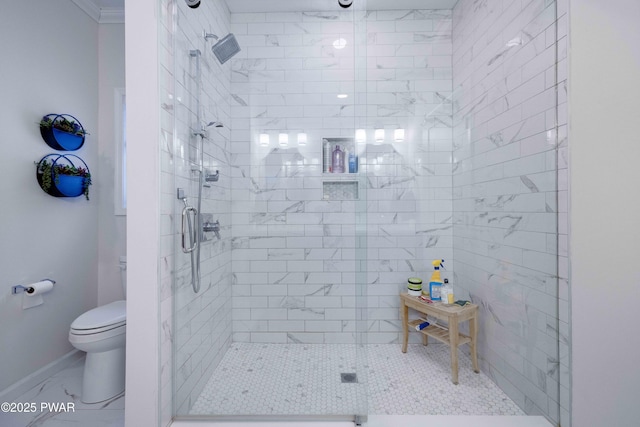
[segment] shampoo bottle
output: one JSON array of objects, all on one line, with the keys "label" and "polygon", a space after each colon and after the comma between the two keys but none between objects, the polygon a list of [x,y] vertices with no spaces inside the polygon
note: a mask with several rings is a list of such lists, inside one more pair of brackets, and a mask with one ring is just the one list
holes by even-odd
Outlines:
[{"label": "shampoo bottle", "polygon": [[441,291],[443,283],[440,274],[440,267],[443,267],[444,259],[437,259],[432,262],[434,269],[430,280],[429,287],[430,299],[433,301],[441,301]]},{"label": "shampoo bottle", "polygon": [[336,173],[344,173],[344,151],[337,144],[333,151],[332,156],[332,168],[331,172]]}]

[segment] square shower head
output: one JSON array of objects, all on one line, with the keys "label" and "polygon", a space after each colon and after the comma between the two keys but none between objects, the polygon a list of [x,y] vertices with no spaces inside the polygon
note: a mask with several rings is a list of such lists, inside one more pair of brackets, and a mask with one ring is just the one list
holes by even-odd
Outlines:
[{"label": "square shower head", "polygon": [[212,47],[212,51],[215,55],[222,65],[241,50],[239,45],[234,35],[231,33],[221,39]]}]

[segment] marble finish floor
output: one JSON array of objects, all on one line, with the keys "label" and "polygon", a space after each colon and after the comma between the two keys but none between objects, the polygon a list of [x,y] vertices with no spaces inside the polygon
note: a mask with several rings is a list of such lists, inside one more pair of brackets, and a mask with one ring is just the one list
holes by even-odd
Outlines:
[{"label": "marble finish floor", "polygon": [[[486,375],[473,373],[470,358],[460,351],[459,372],[459,385],[454,385],[450,379],[450,354],[447,346],[433,343],[426,347],[419,344],[410,344],[407,354],[402,354],[398,344],[367,345],[363,353],[356,355],[355,346],[342,344],[267,344],[233,343],[193,406],[190,415],[285,415],[292,414],[315,415],[341,415],[359,413],[387,415],[524,415],[517,405],[506,396]],[[357,372],[360,383],[342,383],[340,373]],[[358,367],[356,360],[365,361]]]},{"label": "marble finish floor", "polygon": [[[124,427],[124,410],[125,404],[124,393],[109,400],[93,404],[86,404],[81,402],[80,397],[82,386],[82,376],[84,364],[84,356],[74,362],[68,367],[56,373],[21,395],[14,397],[5,396],[2,400],[14,403],[35,403],[36,411],[32,412],[12,413],[0,412],[0,426],[5,427],[67,427],[71,426],[92,427]],[[60,410],[63,405],[58,405],[58,410],[41,410],[41,402],[53,404],[63,404],[66,409],[72,409],[68,404],[72,403],[73,410],[68,411]]]}]

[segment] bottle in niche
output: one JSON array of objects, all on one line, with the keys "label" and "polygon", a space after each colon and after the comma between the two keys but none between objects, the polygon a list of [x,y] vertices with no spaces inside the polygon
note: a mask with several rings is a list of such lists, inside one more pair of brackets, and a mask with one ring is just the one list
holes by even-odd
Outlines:
[{"label": "bottle in niche", "polygon": [[344,167],[345,161],[344,157],[344,153],[341,149],[339,145],[337,145],[333,151],[332,156],[332,173],[344,173],[345,168]]},{"label": "bottle in niche", "polygon": [[326,173],[330,173],[331,171],[332,161],[331,144],[327,141],[326,141],[323,146],[323,172]]},{"label": "bottle in niche", "polygon": [[349,173],[356,173],[358,172],[357,161],[357,157],[354,153],[350,152],[348,158],[348,163]]},{"label": "bottle in niche", "polygon": [[344,168],[344,172],[347,173],[349,169],[348,168],[348,158],[350,154],[350,153],[345,146],[344,152],[343,150]]}]

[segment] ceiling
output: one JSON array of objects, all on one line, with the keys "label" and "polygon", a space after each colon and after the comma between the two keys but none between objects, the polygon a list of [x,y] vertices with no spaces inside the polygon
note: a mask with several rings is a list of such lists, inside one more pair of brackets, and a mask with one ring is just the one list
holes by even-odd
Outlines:
[{"label": "ceiling", "polygon": [[[338,0],[225,0],[229,8],[232,13],[256,12],[281,12],[304,11],[334,11],[343,10],[338,5]],[[367,9],[372,10],[427,9],[452,9],[458,0],[366,0]],[[101,9],[124,9],[124,0],[91,0]],[[221,1],[219,0],[201,0],[204,1]],[[355,3],[360,0],[354,0]]]},{"label": "ceiling", "polygon": [[[304,11],[333,11],[346,10],[339,7],[338,0],[226,0],[227,5],[232,13],[255,12],[281,12]],[[452,9],[459,0],[366,0],[366,6],[368,10],[395,10],[418,9]],[[354,0],[355,3],[360,0]]]}]

